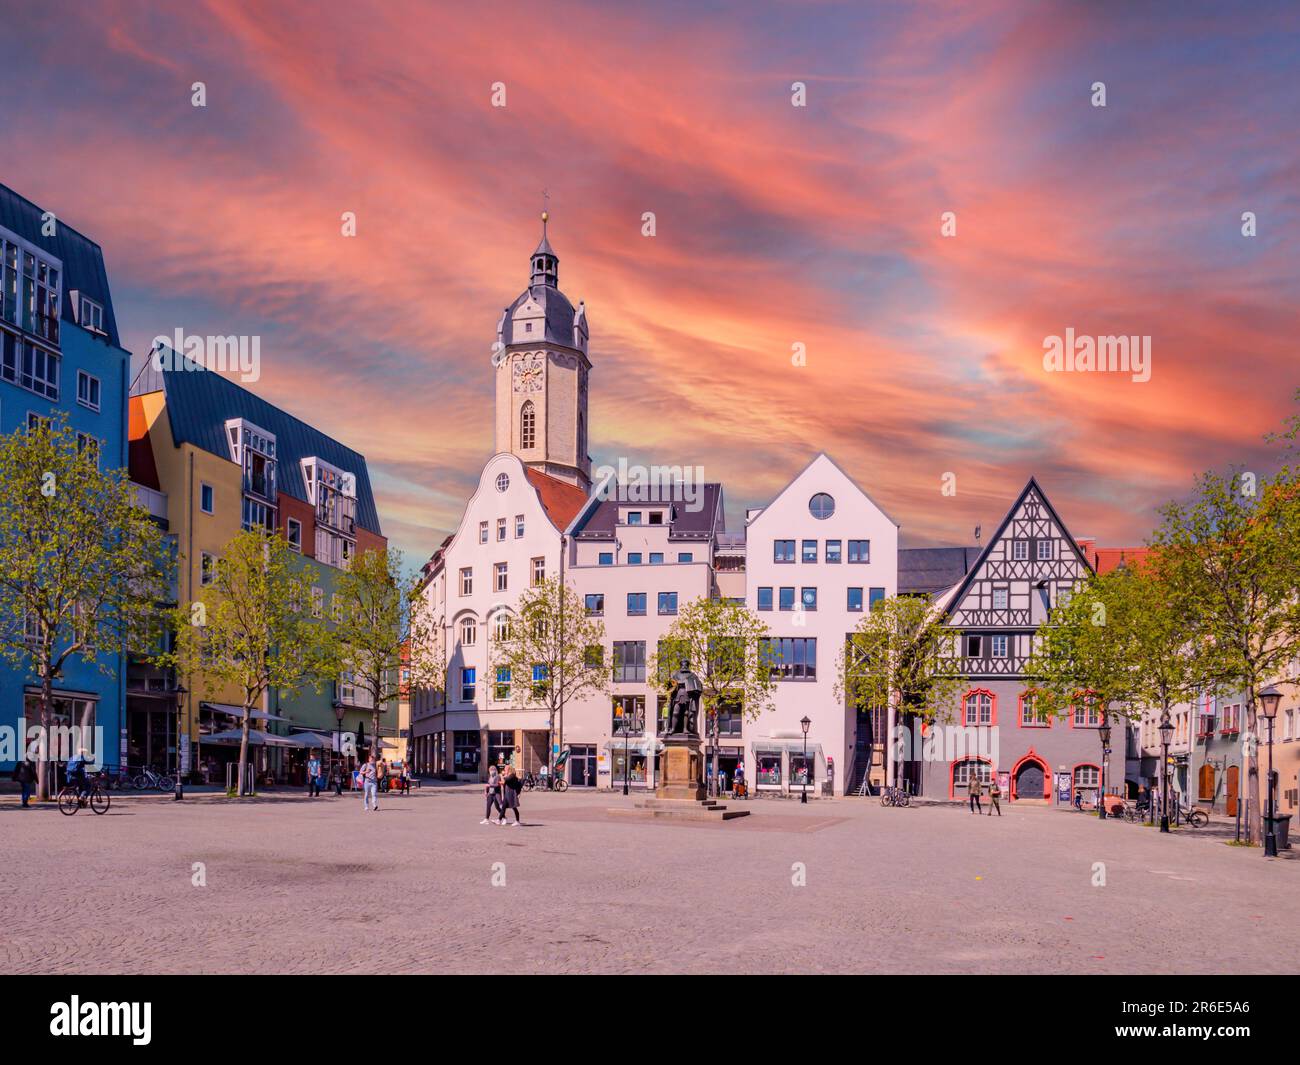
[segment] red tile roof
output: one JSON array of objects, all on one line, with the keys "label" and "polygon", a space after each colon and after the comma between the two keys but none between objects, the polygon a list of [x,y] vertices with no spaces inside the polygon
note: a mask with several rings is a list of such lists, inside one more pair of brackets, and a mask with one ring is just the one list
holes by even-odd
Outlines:
[{"label": "red tile roof", "polygon": [[1139,567],[1145,563],[1152,554],[1154,549],[1147,547],[1097,547],[1094,542],[1084,540],[1079,543],[1088,561],[1099,574],[1104,574],[1112,571],[1125,564],[1131,567]]},{"label": "red tile roof", "polygon": [[548,516],[552,523],[561,531],[565,530],[587,501],[588,496],[581,488],[526,466],[525,475],[537,491]]}]

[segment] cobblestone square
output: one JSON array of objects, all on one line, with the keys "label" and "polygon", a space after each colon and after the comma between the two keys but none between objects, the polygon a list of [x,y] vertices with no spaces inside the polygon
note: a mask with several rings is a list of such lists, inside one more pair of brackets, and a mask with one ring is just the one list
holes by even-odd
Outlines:
[{"label": "cobblestone square", "polygon": [[117,796],[108,815],[63,817],[51,806],[22,811],[11,796],[0,801],[7,860],[0,869],[0,963],[18,973],[358,972],[376,964],[391,972],[490,972],[504,948],[520,972],[961,973],[1293,972],[1300,939],[1299,862],[1263,860],[1258,849],[1229,848],[1220,837],[1162,836],[1154,829],[1033,807],[1011,807],[1002,818],[975,817],[951,805],[885,810],[873,800],[753,803],[753,815],[722,825],[669,824],[608,815],[607,808],[628,802],[617,794],[523,795],[524,827],[482,826],[478,789],[425,787],[408,797],[386,796],[378,813],[363,813],[359,797],[275,795],[237,803],[218,797]]}]

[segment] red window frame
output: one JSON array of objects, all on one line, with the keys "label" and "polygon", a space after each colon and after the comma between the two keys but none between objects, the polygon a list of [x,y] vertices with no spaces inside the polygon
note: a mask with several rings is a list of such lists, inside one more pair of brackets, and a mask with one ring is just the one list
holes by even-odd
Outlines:
[{"label": "red window frame", "polygon": [[[994,727],[997,723],[997,696],[990,689],[969,689],[962,697],[963,727]],[[990,704],[990,720],[986,722],[969,722],[967,702],[973,696],[987,696]]]},{"label": "red window frame", "polygon": [[1036,697],[1039,693],[1034,689],[1027,689],[1018,694],[1017,720],[1019,728],[1036,729],[1051,728],[1052,722],[1049,714],[1045,720],[1039,720],[1032,723],[1026,723],[1025,718],[1024,706],[1026,697]]}]

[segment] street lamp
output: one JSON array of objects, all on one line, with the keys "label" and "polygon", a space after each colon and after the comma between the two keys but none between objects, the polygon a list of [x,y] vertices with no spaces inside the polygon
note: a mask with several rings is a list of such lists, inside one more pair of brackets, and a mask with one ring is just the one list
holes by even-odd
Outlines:
[{"label": "street lamp", "polygon": [[176,771],[174,779],[174,801],[183,800],[183,784],[181,770],[181,742],[182,720],[184,701],[188,691],[182,684],[178,683],[174,690],[177,705],[175,747],[176,753]]},{"label": "street lamp", "polygon": [[1099,791],[1099,817],[1103,819],[1107,816],[1105,801],[1105,791],[1111,735],[1111,728],[1107,714],[1103,714],[1102,724],[1099,729],[1099,735],[1102,747],[1102,760],[1101,779]]},{"label": "street lamp", "polygon": [[807,738],[811,722],[808,716],[804,716],[800,722],[803,734],[803,781],[801,795],[801,803],[806,805],[807,801],[808,766],[807,745]]},{"label": "street lamp", "polygon": [[1162,714],[1158,730],[1160,734],[1162,751],[1160,769],[1161,791],[1161,815],[1160,832],[1169,833],[1168,800],[1168,750],[1174,729],[1174,725],[1170,719],[1169,713],[1166,709]]},{"label": "street lamp", "polygon": [[1268,801],[1267,829],[1265,837],[1264,856],[1277,857],[1275,790],[1275,776],[1273,766],[1273,739],[1274,723],[1278,710],[1281,694],[1275,685],[1270,685],[1256,694],[1263,715],[1268,724],[1268,742],[1269,760],[1267,797]]},{"label": "street lamp", "polygon": [[630,729],[624,707],[620,706],[620,710],[625,742],[623,795],[628,797],[630,785]]},{"label": "street lamp", "polygon": [[334,707],[337,723],[335,752],[337,773],[335,779],[336,797],[341,797],[344,768],[342,764],[342,747],[341,740],[342,726],[346,708],[340,703],[336,703]]}]

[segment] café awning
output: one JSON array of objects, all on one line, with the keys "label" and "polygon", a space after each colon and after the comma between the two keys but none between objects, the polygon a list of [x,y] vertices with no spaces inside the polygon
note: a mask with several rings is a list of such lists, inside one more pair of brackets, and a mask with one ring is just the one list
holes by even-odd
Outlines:
[{"label": "caf\u00e9 awning", "polygon": [[[249,746],[259,746],[293,748],[304,746],[292,738],[274,735],[257,729],[249,729]],[[200,734],[198,741],[203,744],[239,745],[242,741],[242,729],[232,729],[209,734]]]},{"label": "caf\u00e9 awning", "polygon": [[[242,721],[245,713],[244,708],[236,705],[203,701],[200,705],[202,709],[207,709],[214,712],[232,716]],[[264,711],[254,709],[249,715],[252,720],[267,721],[284,721],[289,719]]]}]

